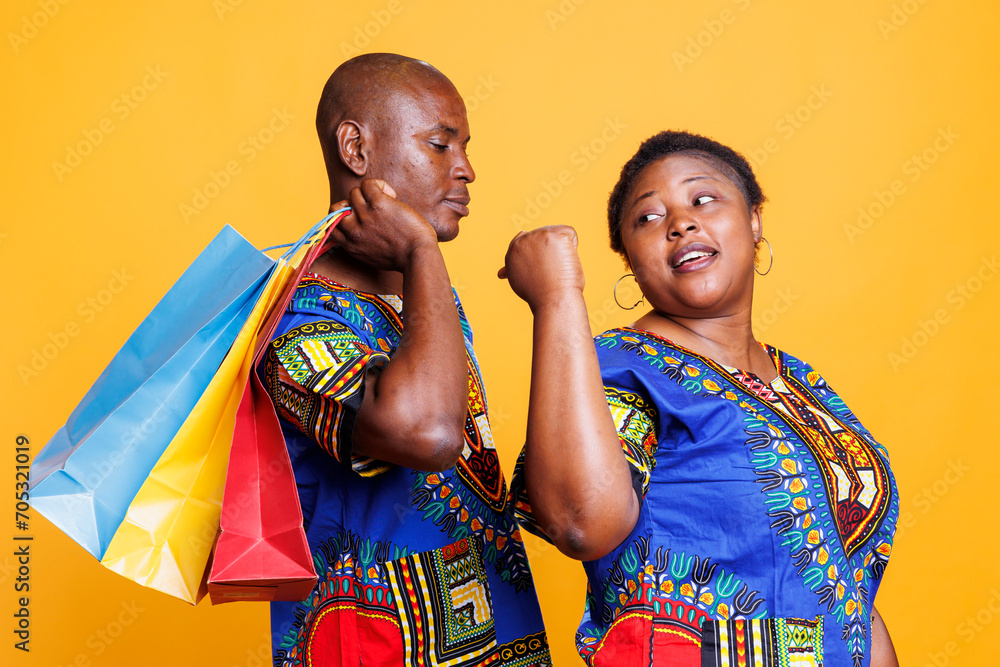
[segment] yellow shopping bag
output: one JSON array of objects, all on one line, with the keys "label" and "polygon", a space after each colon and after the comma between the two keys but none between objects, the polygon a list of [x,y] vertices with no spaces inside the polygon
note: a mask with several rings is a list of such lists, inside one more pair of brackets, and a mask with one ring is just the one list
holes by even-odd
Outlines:
[{"label": "yellow shopping bag", "polygon": [[261,297],[212,381],[136,495],[101,561],[106,567],[138,583],[195,604],[207,593],[207,566],[219,528],[224,487],[237,409],[249,377],[258,345],[266,342],[257,340],[269,319],[280,316],[281,303],[295,287],[307,254],[315,256],[316,244],[326,237],[331,224],[327,223],[306,243],[299,243],[287,259],[278,260]]},{"label": "yellow shopping bag", "polygon": [[205,594],[204,574],[218,527],[224,484],[236,413],[252,364],[257,331],[284,288],[284,279],[292,272],[288,264],[281,262],[275,269],[262,296],[210,384],[139,490],[101,561],[108,568],[141,584],[193,603]]}]

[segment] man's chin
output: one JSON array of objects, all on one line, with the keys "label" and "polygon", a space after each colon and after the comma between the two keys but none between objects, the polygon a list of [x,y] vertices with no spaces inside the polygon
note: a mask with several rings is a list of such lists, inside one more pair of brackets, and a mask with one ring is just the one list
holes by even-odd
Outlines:
[{"label": "man's chin", "polygon": [[456,225],[456,228],[452,230],[448,230],[446,234],[439,231],[437,236],[439,242],[448,242],[453,240],[458,237],[459,230]]},{"label": "man's chin", "polygon": [[455,239],[459,233],[459,222],[462,217],[456,214],[446,214],[436,216],[432,219],[428,219],[429,223],[435,231],[439,242],[447,242]]}]

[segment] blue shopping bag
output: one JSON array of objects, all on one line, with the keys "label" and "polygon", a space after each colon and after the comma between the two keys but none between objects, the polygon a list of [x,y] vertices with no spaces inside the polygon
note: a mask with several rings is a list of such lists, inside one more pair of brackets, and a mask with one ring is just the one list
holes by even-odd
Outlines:
[{"label": "blue shopping bag", "polygon": [[97,558],[102,557],[136,493],[208,385],[259,298],[275,263],[231,228],[226,226],[184,273],[127,341],[67,420],[37,456],[32,465],[32,506]]}]

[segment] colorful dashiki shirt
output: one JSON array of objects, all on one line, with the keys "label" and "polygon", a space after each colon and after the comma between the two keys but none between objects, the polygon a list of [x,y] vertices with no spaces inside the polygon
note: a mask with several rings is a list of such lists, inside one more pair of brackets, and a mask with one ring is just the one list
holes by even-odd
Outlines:
[{"label": "colorful dashiki shirt", "polygon": [[[579,654],[591,665],[763,666],[869,665],[870,658],[870,619],[878,586],[889,558],[898,510],[898,494],[886,453],[815,370],[788,354],[765,346],[779,374],[770,384],[751,374],[721,365],[647,332],[617,328],[595,337],[607,398],[642,506],[634,531],[610,555],[584,564],[589,581],[584,615],[576,637]],[[528,505],[520,463],[511,486],[522,527],[539,533]]]},{"label": "colorful dashiki shirt", "polygon": [[385,365],[400,341],[402,302],[398,296],[380,296],[354,291],[313,274],[305,274],[259,370],[280,415],[297,482],[307,536],[320,580],[305,602],[274,602],[271,606],[274,665],[300,666],[381,664],[463,667],[468,665],[525,666],[550,664],[547,640],[524,548],[493,444],[479,369],[473,351],[471,330],[456,296],[468,354],[469,398],[463,455],[453,469],[436,473],[420,472],[352,454],[351,439],[355,416],[363,398],[365,372]]}]

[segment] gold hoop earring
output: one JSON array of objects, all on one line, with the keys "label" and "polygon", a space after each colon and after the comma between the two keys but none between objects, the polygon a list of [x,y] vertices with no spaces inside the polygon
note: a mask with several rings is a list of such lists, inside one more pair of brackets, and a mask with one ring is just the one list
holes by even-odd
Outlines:
[{"label": "gold hoop earring", "polygon": [[770,243],[763,236],[759,242],[758,240],[757,246],[761,242],[766,243],[769,250],[769,254],[770,260],[768,266],[766,270],[762,272],[758,269],[759,258],[755,256],[754,269],[757,274],[762,276],[767,275],[770,271],[773,265],[773,250]]},{"label": "gold hoop earring", "polygon": [[626,310],[630,310],[634,309],[640,305],[645,300],[641,297],[634,305],[630,307],[626,307],[621,304],[617,296],[617,289],[621,281],[622,280],[630,276],[634,277],[634,274],[630,273],[626,273],[616,281],[613,291],[613,296],[616,303],[621,309]]}]

